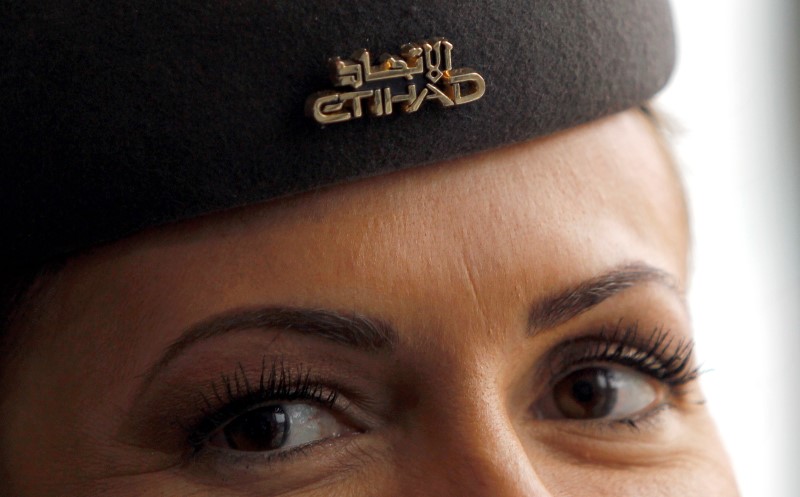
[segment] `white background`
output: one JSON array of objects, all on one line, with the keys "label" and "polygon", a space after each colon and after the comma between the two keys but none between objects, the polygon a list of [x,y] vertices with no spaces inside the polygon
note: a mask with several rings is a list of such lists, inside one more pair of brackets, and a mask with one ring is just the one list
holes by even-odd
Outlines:
[{"label": "white background", "polygon": [[798,381],[800,377],[800,161],[800,62],[800,14],[800,0],[672,0],[679,39],[679,59],[676,75],[656,103],[684,129],[675,139],[675,148],[689,191],[694,227],[694,275],[690,297],[700,358],[709,372],[703,378],[708,400],[730,453],[744,497],[800,497],[800,431],[797,427],[800,410]]}]

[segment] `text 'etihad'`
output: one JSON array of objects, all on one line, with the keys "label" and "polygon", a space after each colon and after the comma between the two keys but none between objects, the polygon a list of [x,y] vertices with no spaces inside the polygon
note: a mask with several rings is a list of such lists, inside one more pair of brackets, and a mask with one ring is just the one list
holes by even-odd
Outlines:
[{"label": "text 'etihad'", "polygon": [[[417,112],[425,101],[434,100],[445,107],[454,107],[478,100],[485,94],[485,82],[482,76],[470,68],[452,69],[452,44],[443,38],[403,45],[399,57],[387,54],[381,56],[375,66],[371,65],[370,54],[366,49],[359,50],[349,59],[334,58],[330,60],[331,76],[335,87],[349,87],[353,90],[317,92],[308,98],[306,104],[306,114],[322,124],[343,122],[362,117],[365,111],[374,116],[384,116],[393,114],[396,106],[405,113]],[[384,82],[377,85],[367,85],[375,82]],[[401,86],[396,83],[399,78]]]}]

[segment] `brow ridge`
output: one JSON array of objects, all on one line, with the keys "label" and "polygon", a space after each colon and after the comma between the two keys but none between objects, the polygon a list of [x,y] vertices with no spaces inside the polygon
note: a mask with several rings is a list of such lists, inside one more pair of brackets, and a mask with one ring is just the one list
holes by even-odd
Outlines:
[{"label": "brow ridge", "polygon": [[169,346],[159,360],[144,375],[143,389],[156,376],[188,348],[195,343],[228,333],[250,329],[257,329],[277,331],[292,331],[356,349],[377,353],[394,350],[398,340],[398,333],[385,321],[356,313],[348,313],[325,309],[312,309],[292,307],[271,306],[265,307],[232,310],[209,318],[187,329]]},{"label": "brow ridge", "polygon": [[553,328],[576,317],[617,294],[637,285],[652,282],[658,283],[682,295],[674,278],[666,272],[643,263],[634,263],[621,266],[598,276],[592,278],[540,300],[533,306],[529,315],[529,334],[533,336],[544,330]]}]

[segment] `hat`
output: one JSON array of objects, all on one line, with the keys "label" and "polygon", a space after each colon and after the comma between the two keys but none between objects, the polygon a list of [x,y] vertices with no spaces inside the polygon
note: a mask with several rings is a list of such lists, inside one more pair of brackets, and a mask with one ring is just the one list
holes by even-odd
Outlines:
[{"label": "hat", "polygon": [[36,264],[151,227],[442,160],[542,136],[637,105],[653,96],[667,82],[675,59],[670,11],[667,0],[617,0],[361,1],[193,1],[143,2],[42,0],[35,2],[5,2],[0,9],[0,222],[4,260],[14,264]]}]

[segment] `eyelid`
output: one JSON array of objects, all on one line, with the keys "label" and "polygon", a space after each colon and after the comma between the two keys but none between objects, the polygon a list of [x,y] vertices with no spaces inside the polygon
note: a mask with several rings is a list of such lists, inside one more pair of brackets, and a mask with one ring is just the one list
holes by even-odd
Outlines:
[{"label": "eyelid", "polygon": [[637,321],[623,327],[621,319],[613,328],[600,327],[599,331],[568,340],[554,348],[547,359],[549,384],[550,388],[562,378],[584,365],[604,363],[628,367],[647,375],[671,387],[676,387],[693,381],[699,374],[699,367],[694,366],[694,348],[691,340],[676,335],[662,325],[656,326],[648,332],[642,332]]},{"label": "eyelid", "polygon": [[185,424],[189,443],[195,453],[203,449],[209,436],[238,416],[252,410],[254,406],[299,401],[314,402],[339,414],[349,411],[352,404],[341,396],[341,389],[301,366],[289,367],[282,361],[273,363],[268,368],[265,358],[257,378],[250,378],[240,363],[231,376],[221,374],[219,379],[211,381],[205,391],[198,392],[198,413],[193,422]]},{"label": "eyelid", "polygon": [[[323,405],[331,392],[337,392],[326,408],[343,424],[342,435],[317,439],[307,443],[265,451],[239,451],[207,444],[208,435],[228,423],[221,414],[213,423],[209,423],[200,431],[204,417],[196,417],[193,424],[188,424],[183,443],[193,438],[189,451],[184,454],[182,462],[193,477],[216,485],[220,482],[236,481],[243,485],[258,482],[259,488],[271,495],[289,493],[334,475],[342,475],[353,469],[353,447],[369,442],[370,437],[365,437],[374,427],[379,426],[366,408],[350,400],[350,389],[341,387],[328,379],[336,375],[317,374],[302,365],[289,365],[278,359],[272,365],[262,364],[261,371],[267,371],[276,381],[264,380],[264,385],[279,385],[283,377],[284,391],[297,398],[292,403],[311,403],[319,401],[304,399],[300,396],[316,391]],[[253,408],[259,398],[269,404],[288,404],[277,397],[265,395],[260,373],[249,372],[249,394],[241,378],[241,366],[236,368],[240,376],[237,393],[236,374],[223,376],[208,385],[212,398],[211,408],[203,402],[197,410],[212,414],[225,413],[227,417]],[[217,394],[213,393],[212,383],[217,383]],[[232,388],[221,388],[226,383]],[[236,405],[230,407],[229,399]],[[353,391],[354,398],[360,394]]]}]

